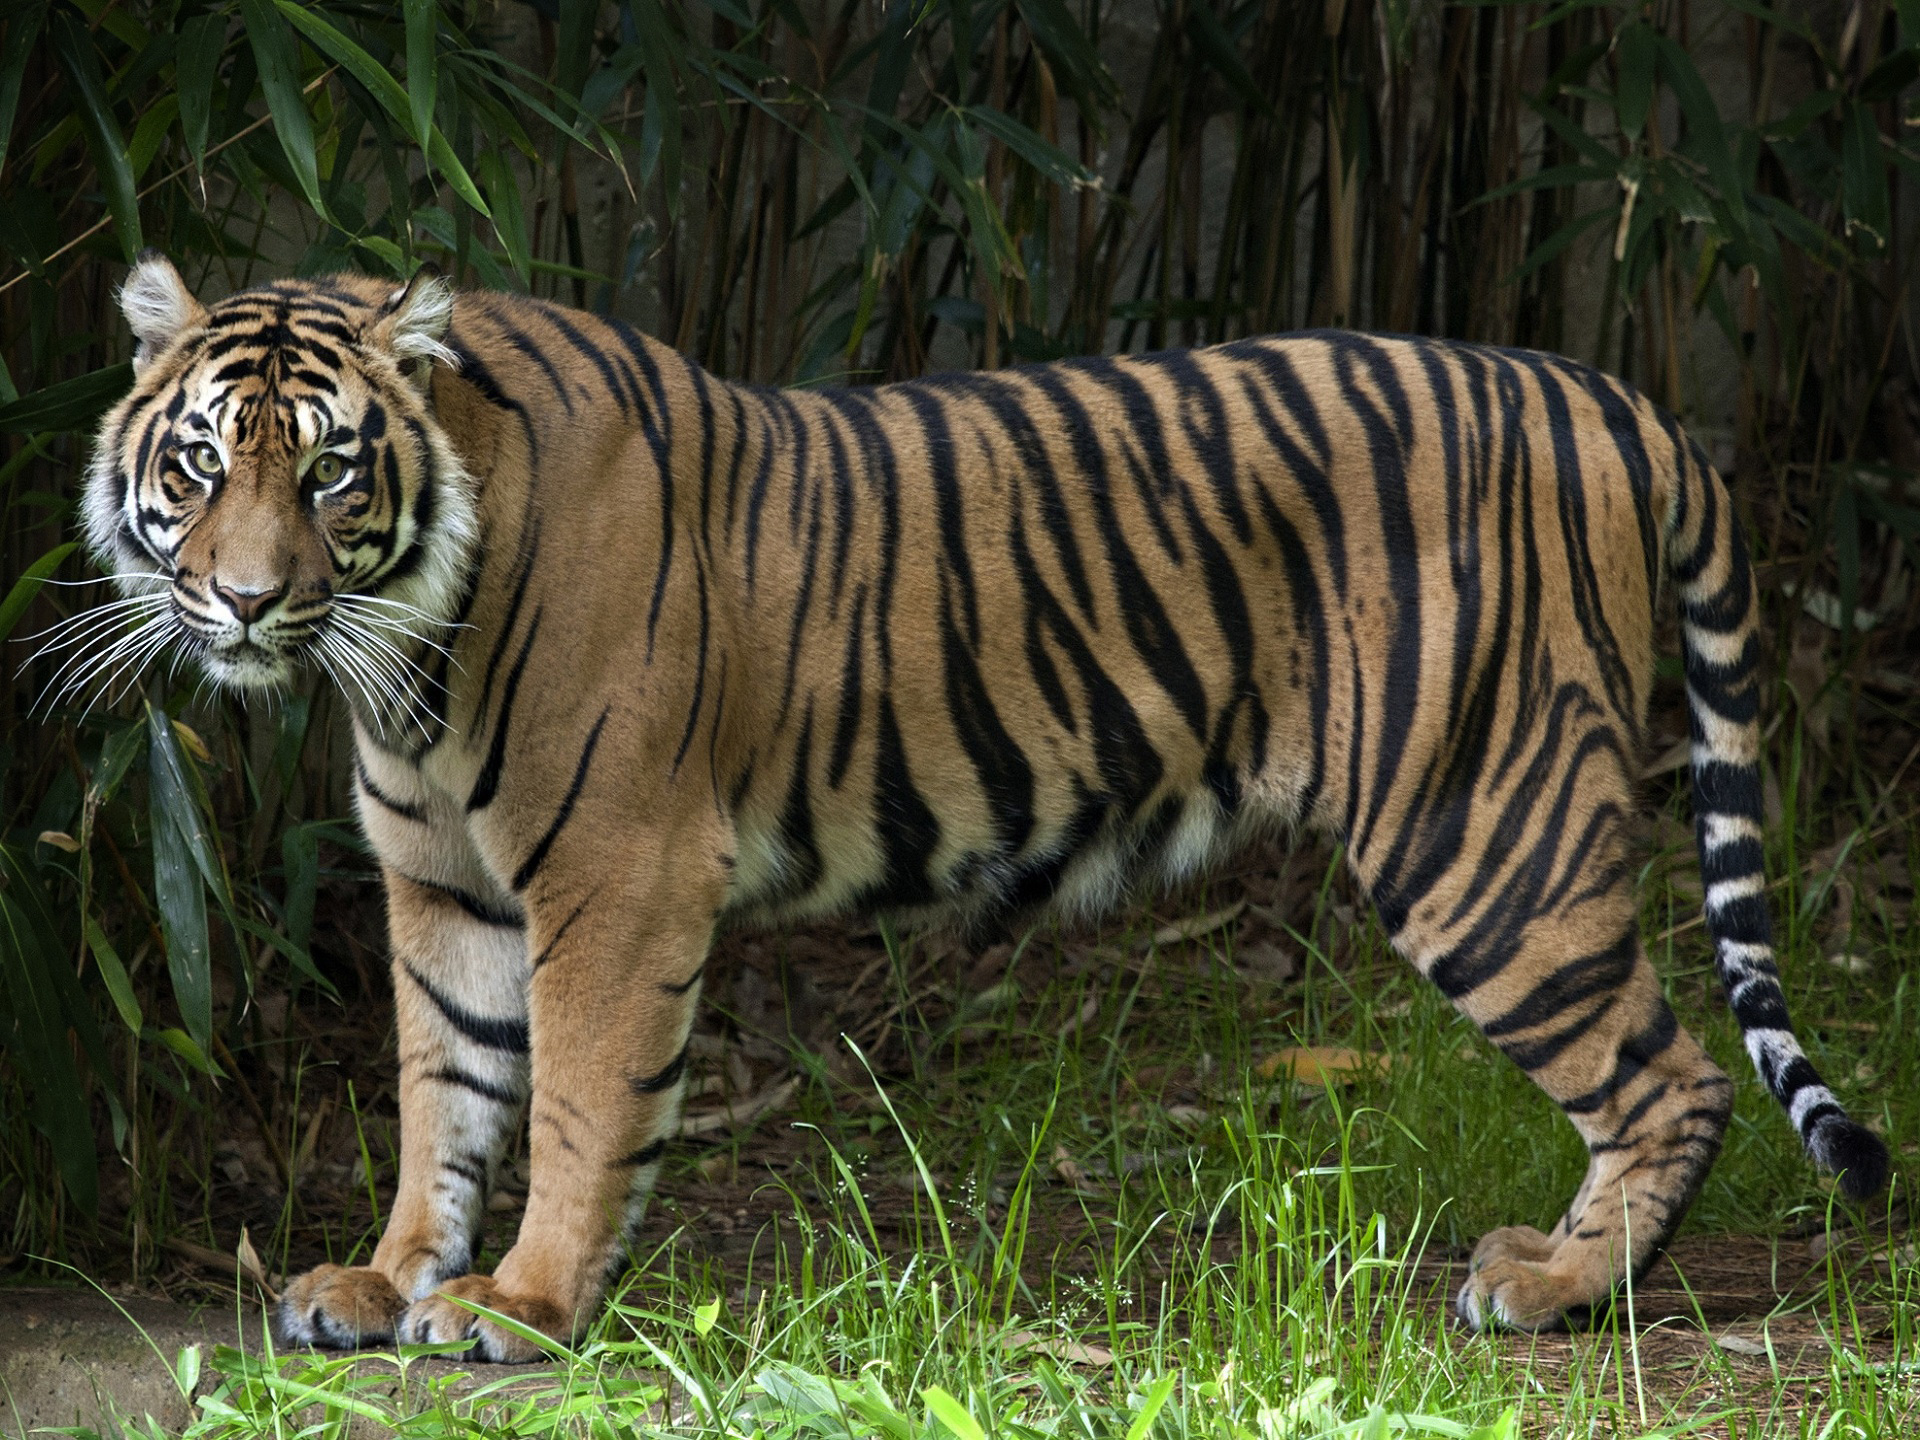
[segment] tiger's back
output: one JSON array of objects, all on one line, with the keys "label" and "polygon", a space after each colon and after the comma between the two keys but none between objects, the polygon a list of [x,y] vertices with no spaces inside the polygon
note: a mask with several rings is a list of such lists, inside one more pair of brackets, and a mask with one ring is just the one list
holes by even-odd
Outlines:
[{"label": "tiger's back", "polygon": [[[1755,1062],[1814,1154],[1862,1194],[1884,1176],[1884,1148],[1845,1116],[1792,1040],[1773,967],[1762,879],[1753,583],[1724,487],[1669,419],[1614,380],[1554,357],[1433,341],[1318,334],[850,390],[768,391],[727,385],[619,324],[511,297],[463,295],[441,334],[452,363],[412,374],[464,475],[365,453],[395,515],[428,513],[435,483],[471,485],[477,534],[433,630],[357,697],[359,807],[387,876],[403,1084],[401,1189],[370,1267],[323,1267],[290,1286],[282,1320],[290,1338],[331,1343],[470,1335],[495,1359],[529,1347],[442,1297],[475,1299],[559,1334],[588,1314],[673,1134],[705,956],[717,929],[873,908],[975,921],[1044,904],[1097,911],[1138,878],[1188,876],[1249,835],[1305,824],[1336,836],[1396,946],[1562,1105],[1593,1152],[1587,1182],[1552,1232],[1512,1226],[1483,1240],[1460,1304],[1473,1323],[1545,1324],[1602,1296],[1670,1236],[1717,1152],[1731,1100],[1728,1081],[1673,1019],[1637,936],[1630,870],[1636,766],[1653,671],[1655,599],[1669,575],[1682,605],[1708,927]],[[523,1107],[529,1112],[534,1181],[519,1241],[491,1278],[467,1273],[490,1175]],[[229,381],[350,434],[353,406],[267,356],[252,378],[229,361]],[[320,287],[325,306],[361,306],[406,349],[419,291],[342,278]],[[227,414],[190,353],[222,344],[219,309],[171,335],[166,379]],[[251,477],[314,460],[274,459],[249,439],[229,445]],[[221,483],[175,529],[216,523],[241,486]],[[307,282],[276,288],[291,347]]]}]

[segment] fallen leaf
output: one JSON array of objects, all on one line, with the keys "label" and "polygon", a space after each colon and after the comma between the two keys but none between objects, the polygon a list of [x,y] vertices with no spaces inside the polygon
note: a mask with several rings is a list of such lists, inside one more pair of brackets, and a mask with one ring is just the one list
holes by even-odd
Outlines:
[{"label": "fallen leaf", "polygon": [[1721,1349],[1733,1353],[1748,1356],[1764,1356],[1768,1353],[1766,1344],[1751,1337],[1732,1332],[1728,1332],[1715,1337],[1715,1342]]},{"label": "fallen leaf", "polygon": [[236,1257],[242,1269],[259,1287],[270,1305],[279,1303],[280,1295],[271,1282],[252,1241],[247,1227],[243,1223],[236,1249]]},{"label": "fallen leaf", "polygon": [[1294,953],[1270,941],[1260,941],[1252,944],[1238,946],[1234,957],[1236,965],[1251,979],[1272,984],[1280,984],[1292,978],[1299,968]]},{"label": "fallen leaf", "polygon": [[1063,1039],[1072,1034],[1096,1016],[1099,1009],[1099,997],[1090,995],[1075,1014],[1067,1019],[1060,1027],[1056,1037]]},{"label": "fallen leaf", "polygon": [[79,842],[66,832],[48,829],[42,832],[37,836],[38,842],[50,845],[69,853],[77,853],[81,848]]},{"label": "fallen leaf", "polygon": [[1110,1366],[1113,1362],[1112,1353],[1103,1346],[1069,1339],[1051,1338],[1043,1339],[1025,1329],[1002,1338],[1002,1347],[1010,1352],[1033,1351],[1067,1363],[1095,1366]]},{"label": "fallen leaf", "polygon": [[1334,1084],[1349,1083],[1365,1075],[1382,1073],[1392,1065],[1394,1057],[1378,1052],[1363,1052],[1344,1047],[1313,1046],[1285,1048],[1257,1062],[1254,1071],[1262,1079],[1287,1078],[1300,1083],[1326,1088]]},{"label": "fallen leaf", "polygon": [[1196,939],[1223,928],[1238,918],[1248,907],[1244,898],[1222,909],[1171,923],[1157,929],[1150,938],[1153,945],[1165,945]]},{"label": "fallen leaf", "polygon": [[792,1076],[757,1095],[738,1103],[730,1103],[718,1108],[683,1114],[678,1133],[684,1138],[744,1125],[781,1106],[793,1095],[799,1083],[799,1076]]},{"label": "fallen leaf", "polygon": [[1056,1175],[1066,1182],[1077,1187],[1086,1183],[1088,1179],[1087,1173],[1073,1158],[1064,1146],[1057,1146],[1052,1156],[1053,1169]]},{"label": "fallen leaf", "polygon": [[1691,758],[1691,739],[1683,739],[1676,742],[1642,769],[1641,779],[1651,779],[1663,774],[1678,770],[1688,765]]}]

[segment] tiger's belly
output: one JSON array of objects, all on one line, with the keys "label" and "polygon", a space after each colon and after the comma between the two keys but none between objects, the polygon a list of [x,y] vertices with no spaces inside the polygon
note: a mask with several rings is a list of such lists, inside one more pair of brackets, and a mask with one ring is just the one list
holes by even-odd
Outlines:
[{"label": "tiger's belly", "polygon": [[1043,706],[965,706],[946,694],[908,691],[871,701],[871,750],[836,768],[831,750],[801,733],[776,770],[780,785],[750,787],[733,816],[736,844],[732,891],[721,923],[749,927],[873,911],[924,923],[978,927],[1023,914],[1054,913],[1077,920],[1108,912],[1129,890],[1174,885],[1215,864],[1251,838],[1309,819],[1310,757],[1274,740],[1295,717],[1274,715],[1275,692],[1263,686],[1258,696],[1211,708],[1199,726],[1166,705],[1156,710],[1135,695],[1061,717]]}]

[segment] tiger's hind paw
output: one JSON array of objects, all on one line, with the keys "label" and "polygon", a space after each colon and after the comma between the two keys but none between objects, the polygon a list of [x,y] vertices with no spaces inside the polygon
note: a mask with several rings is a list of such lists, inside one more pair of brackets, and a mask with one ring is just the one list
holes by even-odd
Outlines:
[{"label": "tiger's hind paw", "polygon": [[407,1305],[386,1275],[369,1267],[346,1267],[325,1263],[291,1281],[282,1295],[277,1313],[279,1334],[283,1343],[349,1350],[393,1340],[396,1321]]},{"label": "tiger's hind paw", "polygon": [[1516,1225],[1489,1232],[1475,1248],[1469,1276],[1457,1294],[1456,1309],[1467,1325],[1477,1331],[1496,1326],[1533,1331],[1557,1328],[1565,1322],[1568,1311],[1585,1307],[1593,1298],[1587,1287],[1555,1274],[1551,1263],[1560,1249],[1558,1242],[1531,1226]]},{"label": "tiger's hind paw", "polygon": [[396,1325],[402,1343],[431,1343],[472,1340],[466,1357],[494,1363],[523,1363],[545,1359],[549,1350],[518,1334],[455,1303],[453,1297],[493,1310],[564,1344],[573,1329],[558,1307],[542,1299],[514,1296],[500,1289],[493,1276],[467,1275],[443,1284],[436,1292],[408,1306]]}]

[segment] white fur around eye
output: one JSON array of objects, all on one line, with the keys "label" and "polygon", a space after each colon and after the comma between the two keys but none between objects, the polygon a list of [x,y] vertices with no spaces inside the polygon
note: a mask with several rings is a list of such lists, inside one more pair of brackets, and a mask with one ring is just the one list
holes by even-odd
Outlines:
[{"label": "white fur around eye", "polygon": [[[330,450],[313,456],[304,473],[319,485],[315,495],[330,495],[344,489],[356,479],[358,469],[348,458]],[[330,481],[325,481],[317,470],[328,457],[338,461],[341,467],[339,473]]]},{"label": "white fur around eye", "polygon": [[[179,466],[191,480],[210,490],[228,472],[230,460],[226,447],[213,435],[194,428],[180,437],[175,448]],[[193,460],[193,451],[204,445],[214,452],[215,468],[210,471],[201,469]]]}]

